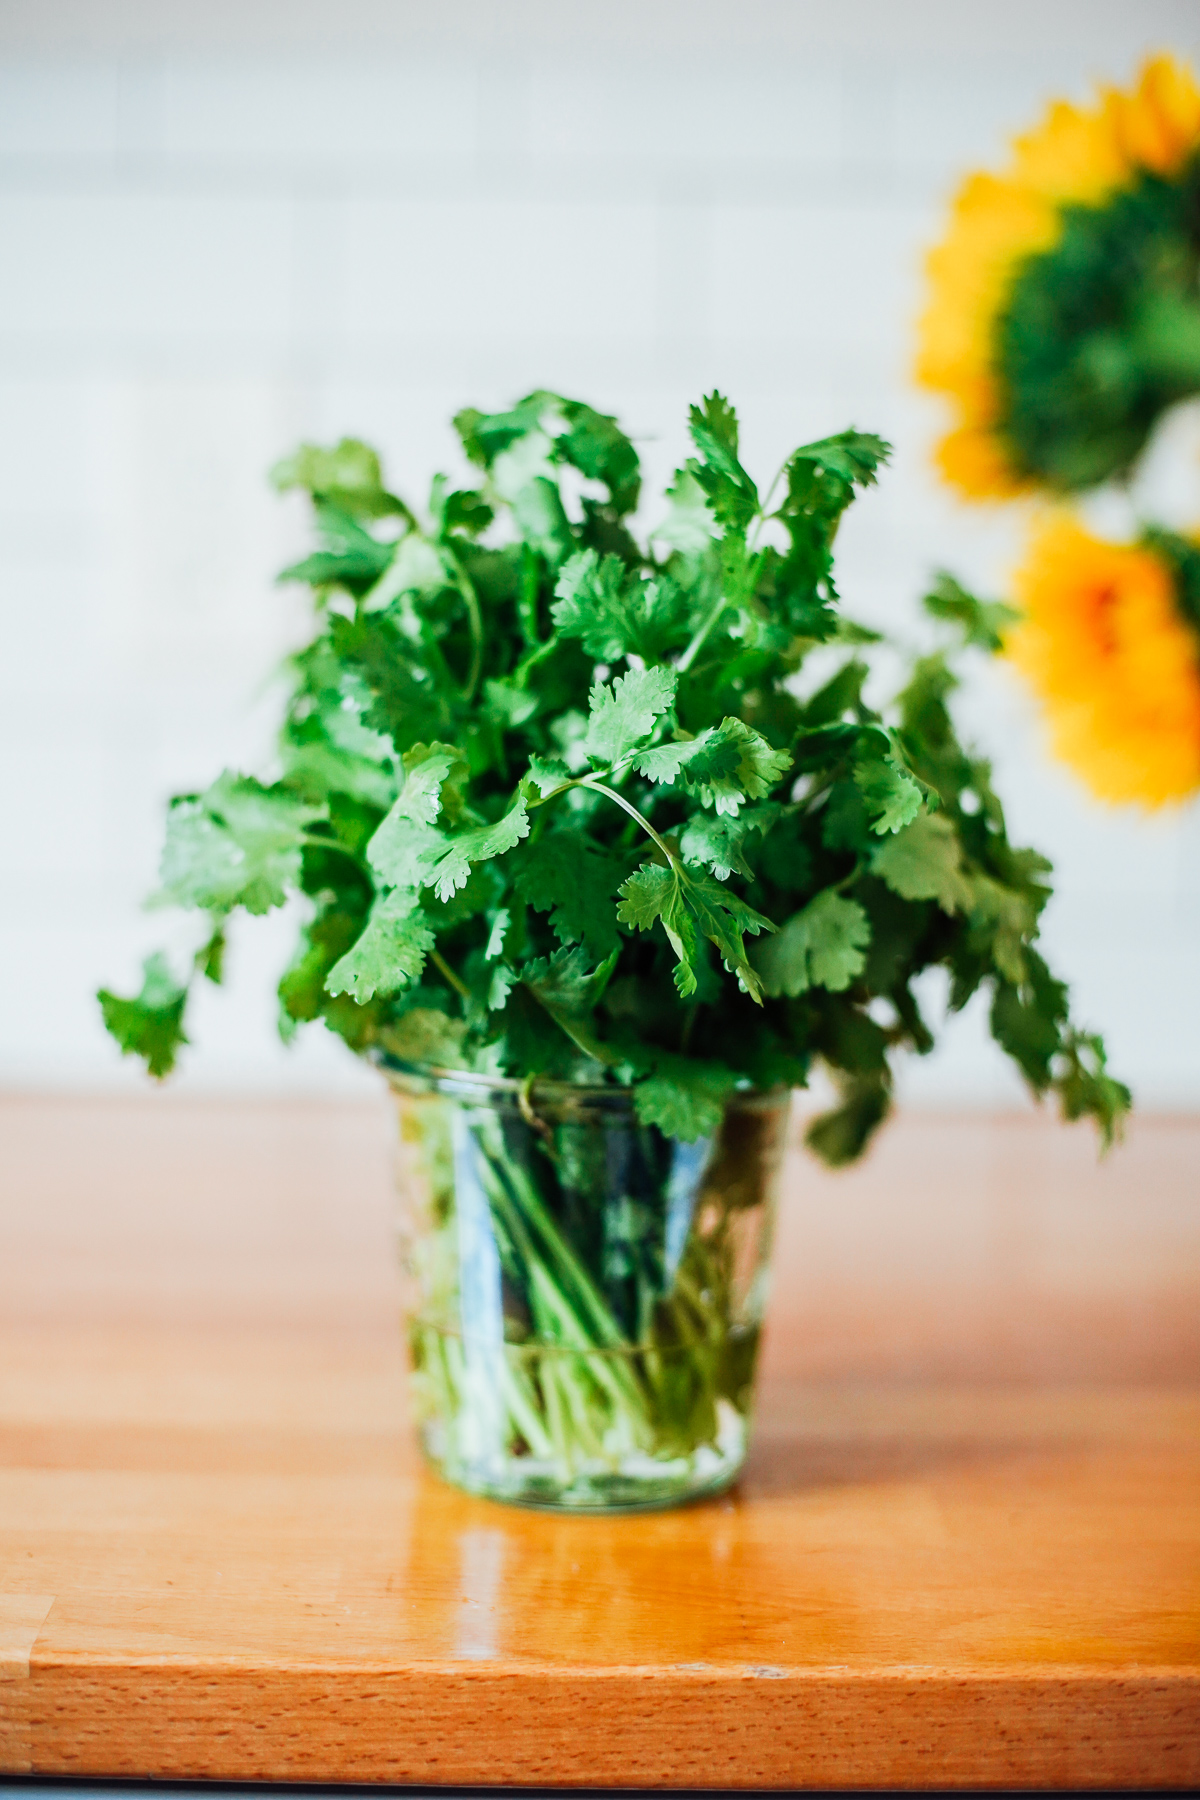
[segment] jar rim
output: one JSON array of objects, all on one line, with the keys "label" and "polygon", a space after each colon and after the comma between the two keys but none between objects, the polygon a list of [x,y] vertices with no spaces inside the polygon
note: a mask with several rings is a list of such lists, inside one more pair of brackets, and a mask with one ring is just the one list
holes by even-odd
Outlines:
[{"label": "jar rim", "polygon": [[[439,1093],[451,1098],[505,1099],[525,1110],[534,1098],[542,1105],[579,1105],[618,1109],[633,1106],[633,1087],[595,1082],[586,1083],[541,1077],[517,1077],[411,1062],[376,1047],[367,1053],[393,1089],[408,1094]],[[772,1088],[735,1087],[724,1100],[723,1105],[755,1110],[780,1105],[790,1096],[791,1088],[780,1083]]]}]

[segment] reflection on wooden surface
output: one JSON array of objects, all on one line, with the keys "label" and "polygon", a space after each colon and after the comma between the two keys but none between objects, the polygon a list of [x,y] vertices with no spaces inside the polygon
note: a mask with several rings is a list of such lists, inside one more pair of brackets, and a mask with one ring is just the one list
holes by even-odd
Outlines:
[{"label": "reflection on wooden surface", "polygon": [[0,1110],[5,1176],[0,1205],[0,1768],[58,1774],[609,1785],[1189,1785],[1200,1768],[1200,1122],[1144,1121],[1123,1153],[1097,1168],[1089,1139],[1033,1120],[902,1119],[863,1170],[832,1178],[797,1156],[787,1186],[756,1444],[737,1493],[682,1512],[602,1521],[509,1511],[444,1489],[419,1469],[407,1430],[389,1229],[387,1113],[383,1107],[219,1104],[158,1097],[142,1102],[8,1101]]}]

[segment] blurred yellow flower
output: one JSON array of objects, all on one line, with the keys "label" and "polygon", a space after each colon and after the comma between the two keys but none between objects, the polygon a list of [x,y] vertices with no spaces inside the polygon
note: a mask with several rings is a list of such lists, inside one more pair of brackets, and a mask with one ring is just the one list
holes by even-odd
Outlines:
[{"label": "blurred yellow flower", "polygon": [[[1175,178],[1200,147],[1200,91],[1189,72],[1164,55],[1147,62],[1132,93],[1104,89],[1091,110],[1055,101],[1039,127],[1015,139],[1010,167],[1004,174],[975,173],[966,178],[953,203],[949,232],[928,257],[929,298],[919,325],[918,380],[954,401],[958,423],[938,448],[938,462],[945,476],[970,498],[1008,498],[1043,481],[1064,488],[1087,485],[1092,476],[1067,434],[1079,431],[1079,419],[1054,419],[1056,378],[1060,389],[1063,370],[1053,364],[1059,340],[1064,358],[1078,349],[1082,335],[1078,319],[1046,321],[1046,307],[1034,308],[1049,340],[1033,352],[1051,367],[1037,367],[1017,394],[999,328],[1029,261],[1057,248],[1064,233],[1064,208],[1100,208],[1147,177]],[[1071,307],[1078,268],[1054,273],[1052,291]],[[1028,412],[1043,389],[1049,395],[1045,418],[1014,417]],[[1048,443],[1042,467],[1038,438],[1057,429],[1066,449]],[[1127,457],[1128,442],[1114,440],[1114,467]],[[1170,206],[1162,205],[1164,232],[1177,228]],[[1173,396],[1151,396],[1151,406]],[[1094,322],[1111,328],[1111,316]]]},{"label": "blurred yellow flower", "polygon": [[1200,788],[1200,636],[1181,614],[1174,570],[1152,547],[1116,545],[1094,538],[1070,517],[1056,517],[1036,535],[1014,587],[1024,618],[1008,635],[1004,650],[1044,700],[1054,749],[1103,800],[1156,806],[1187,796]]}]

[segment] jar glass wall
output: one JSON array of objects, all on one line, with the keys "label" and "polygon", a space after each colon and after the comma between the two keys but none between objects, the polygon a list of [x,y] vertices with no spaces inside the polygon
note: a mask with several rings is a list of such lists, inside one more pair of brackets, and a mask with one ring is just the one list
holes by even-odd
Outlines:
[{"label": "jar glass wall", "polygon": [[387,1069],[399,1112],[401,1239],[418,1424],[426,1454],[446,1479],[470,1491],[502,1500],[582,1511],[664,1506],[718,1490],[734,1479],[746,1455],[757,1350],[765,1303],[775,1196],[788,1110],[788,1093],[733,1095],[713,1136],[686,1143],[638,1121],[628,1089],[545,1083],[529,1086],[463,1074],[421,1074]]}]

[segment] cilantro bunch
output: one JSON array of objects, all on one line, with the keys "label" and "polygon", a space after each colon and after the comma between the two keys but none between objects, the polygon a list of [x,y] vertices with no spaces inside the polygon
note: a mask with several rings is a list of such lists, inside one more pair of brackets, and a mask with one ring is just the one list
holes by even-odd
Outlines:
[{"label": "cilantro bunch", "polygon": [[[1067,993],[1034,948],[1051,865],[1010,843],[987,763],[959,743],[948,706],[957,681],[945,652],[923,657],[882,714],[863,697],[876,635],[846,621],[833,580],[833,543],[841,516],[889,454],[881,439],[851,430],[795,450],[764,497],[740,460],[736,413],[716,392],[689,412],[694,454],[676,474],[648,538],[633,535],[641,481],[636,450],[613,419],[580,402],[537,391],[503,414],[463,411],[455,421],[475,482],[459,488],[437,475],[423,518],[385,486],[376,453],[358,441],[301,449],[272,472],[277,487],[311,494],[319,548],[280,578],[312,587],[315,634],[289,664],[289,693],[273,779],[231,773],[170,805],[161,896],[211,917],[195,972],[219,981],[225,920],[237,907],[258,914],[302,896],[301,944],[279,987],[282,1033],[319,1018],[356,1052],[413,1065],[630,1085],[641,1121],[688,1139],[711,1131],[734,1088],[804,1084],[817,1061],[835,1076],[842,1099],[808,1129],[809,1145],[832,1165],[855,1158],[889,1110],[894,1055],[934,1045],[912,985],[925,968],[947,968],[952,1009],[987,989],[994,1035],[1038,1095],[1054,1089],[1065,1117],[1093,1116],[1108,1142],[1130,1098],[1106,1072],[1102,1042],[1071,1024]],[[184,1042],[187,988],[157,956],[136,999],[99,995],[109,1030],[161,1076]],[[926,606],[969,645],[994,650],[1003,618],[943,577]],[[823,679],[805,668],[819,650]]]}]

